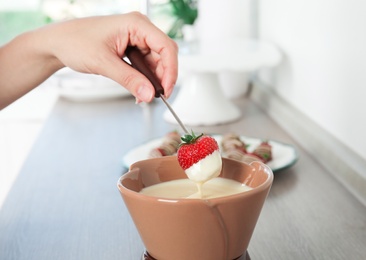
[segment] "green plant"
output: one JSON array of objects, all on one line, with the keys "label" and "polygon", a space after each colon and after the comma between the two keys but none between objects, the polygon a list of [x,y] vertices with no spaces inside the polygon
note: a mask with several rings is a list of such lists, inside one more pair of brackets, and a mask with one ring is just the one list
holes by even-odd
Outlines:
[{"label": "green plant", "polygon": [[187,24],[189,25],[193,25],[198,15],[197,4],[197,0],[169,0],[169,4],[171,5],[172,10],[172,14],[175,18],[175,21],[172,26],[168,32],[168,36],[172,38],[179,38],[183,36],[182,33],[182,29],[183,25]]}]

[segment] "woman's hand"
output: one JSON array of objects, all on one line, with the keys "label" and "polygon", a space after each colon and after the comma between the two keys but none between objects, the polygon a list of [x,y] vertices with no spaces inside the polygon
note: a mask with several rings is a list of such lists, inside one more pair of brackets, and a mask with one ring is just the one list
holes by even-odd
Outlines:
[{"label": "woman's hand", "polygon": [[170,96],[177,78],[178,68],[177,54],[178,50],[177,44],[155,26],[142,14],[135,12],[129,14],[82,18],[49,25],[21,35],[0,49],[0,108],[6,106],[38,85],[59,69],[66,66],[79,72],[96,74],[105,76],[119,83],[131,92],[136,98],[137,102],[150,102],[154,97],[154,88],[146,77],[131,67],[122,60],[126,47],[130,45],[135,46],[143,53],[147,63],[161,81],[166,97]]}]

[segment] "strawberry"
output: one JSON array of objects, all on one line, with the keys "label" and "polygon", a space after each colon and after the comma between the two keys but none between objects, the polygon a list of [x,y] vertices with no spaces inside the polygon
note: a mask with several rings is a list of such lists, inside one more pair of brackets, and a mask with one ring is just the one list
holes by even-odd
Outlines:
[{"label": "strawberry", "polygon": [[181,138],[182,142],[179,147],[177,153],[178,161],[181,167],[185,170],[216,151],[220,151],[218,145],[215,139],[209,136],[202,134],[196,137],[193,131],[191,135],[187,134]]},{"label": "strawberry", "polygon": [[259,157],[264,161],[262,162],[267,162],[271,160],[272,158],[272,146],[267,142],[269,141],[262,141],[260,145],[253,151],[253,155],[254,154]]}]

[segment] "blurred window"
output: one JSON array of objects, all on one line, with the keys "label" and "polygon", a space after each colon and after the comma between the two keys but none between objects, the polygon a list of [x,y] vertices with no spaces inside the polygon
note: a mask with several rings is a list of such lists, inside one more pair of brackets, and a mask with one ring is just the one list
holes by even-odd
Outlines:
[{"label": "blurred window", "polygon": [[0,0],[0,45],[4,44],[22,32],[34,29],[52,22],[68,19],[93,15],[102,15],[120,13],[124,13],[132,11],[140,11],[145,13],[147,9],[146,7],[148,0],[25,0]]},{"label": "blurred window", "polygon": [[[134,11],[139,11],[148,15],[152,22],[162,30],[167,33],[173,38],[180,38],[170,34],[172,29],[180,29],[183,24],[179,24],[186,15],[190,14],[186,9],[186,5],[196,5],[196,0],[0,0],[0,45],[4,44],[22,32],[28,31],[53,22],[94,15],[102,15],[124,13]],[[177,6],[183,7],[182,10],[177,9]],[[175,2],[174,9],[172,3]]]}]

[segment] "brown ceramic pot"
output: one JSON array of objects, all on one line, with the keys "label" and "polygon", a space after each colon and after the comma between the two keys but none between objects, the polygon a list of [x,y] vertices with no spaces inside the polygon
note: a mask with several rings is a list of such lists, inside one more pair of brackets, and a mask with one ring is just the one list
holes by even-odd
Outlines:
[{"label": "brown ceramic pot", "polygon": [[236,259],[245,254],[266,197],[273,181],[273,174],[269,167],[264,164],[256,162],[249,165],[229,159],[223,158],[223,166],[220,177],[236,180],[253,188],[249,191],[224,197],[205,200],[201,199],[177,199],[161,198],[143,195],[139,193],[142,188],[163,182],[187,177],[179,165],[175,156],[165,157],[145,160],[137,162],[130,167],[130,171],[122,176],[118,182],[118,188],[137,228],[148,253],[154,258],[160,260],[227,260]]}]

